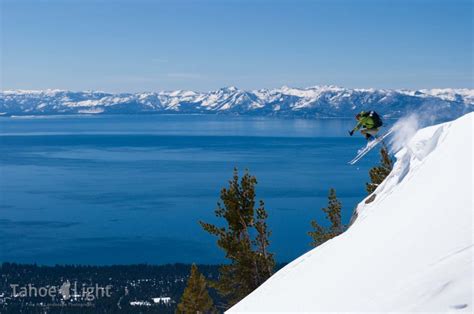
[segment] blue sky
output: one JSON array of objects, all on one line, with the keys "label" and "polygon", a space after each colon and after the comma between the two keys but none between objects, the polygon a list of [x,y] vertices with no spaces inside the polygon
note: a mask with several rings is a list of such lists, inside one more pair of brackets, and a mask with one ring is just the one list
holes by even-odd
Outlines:
[{"label": "blue sky", "polygon": [[401,88],[473,87],[472,34],[473,1],[441,0],[387,0],[241,1],[148,1],[140,0],[130,1],[81,0],[45,1],[1,0],[2,43],[1,84],[3,89],[35,89],[56,88],[78,90],[90,89],[117,92],[152,91],[178,89],[209,90],[232,85],[245,89],[278,87],[284,85],[301,87],[328,84],[350,87]]}]

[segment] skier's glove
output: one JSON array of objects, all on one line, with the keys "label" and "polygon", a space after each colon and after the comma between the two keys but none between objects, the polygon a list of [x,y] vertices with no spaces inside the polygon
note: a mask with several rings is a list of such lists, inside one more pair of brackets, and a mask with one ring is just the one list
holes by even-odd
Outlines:
[{"label": "skier's glove", "polygon": [[352,131],[349,131],[349,135],[352,136],[354,132],[354,130],[350,130]]}]

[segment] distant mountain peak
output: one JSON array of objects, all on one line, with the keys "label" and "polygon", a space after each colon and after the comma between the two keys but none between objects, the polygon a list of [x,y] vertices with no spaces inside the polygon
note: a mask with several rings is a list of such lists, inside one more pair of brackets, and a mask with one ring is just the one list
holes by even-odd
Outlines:
[{"label": "distant mountain peak", "polygon": [[438,89],[406,90],[374,89],[352,89],[331,85],[319,85],[303,88],[284,86],[274,89],[261,89],[252,91],[242,90],[234,86],[225,87],[209,92],[199,92],[184,90],[132,93],[109,93],[98,91],[70,91],[57,89],[39,90],[7,90],[0,93],[0,114],[4,116],[17,115],[90,114],[165,113],[224,113],[246,115],[277,116],[314,118],[321,117],[353,117],[354,112],[362,110],[376,110],[386,117],[398,117],[408,112],[421,111],[452,117],[456,117],[464,113],[473,111],[474,101],[474,89]]}]

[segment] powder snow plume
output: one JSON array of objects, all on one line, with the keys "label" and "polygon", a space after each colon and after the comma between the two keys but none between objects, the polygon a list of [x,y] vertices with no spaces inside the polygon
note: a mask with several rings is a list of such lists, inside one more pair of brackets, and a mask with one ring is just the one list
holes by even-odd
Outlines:
[{"label": "powder snow plume", "polygon": [[394,132],[390,141],[390,149],[392,153],[395,153],[402,149],[415,134],[421,125],[420,118],[417,114],[413,113],[413,114],[404,117],[400,119],[394,124],[393,128]]},{"label": "powder snow plume", "polygon": [[401,150],[406,145],[419,129],[449,121],[451,118],[433,108],[424,107],[423,110],[418,110],[400,118],[392,127],[394,131],[389,142],[390,152],[394,154]]}]

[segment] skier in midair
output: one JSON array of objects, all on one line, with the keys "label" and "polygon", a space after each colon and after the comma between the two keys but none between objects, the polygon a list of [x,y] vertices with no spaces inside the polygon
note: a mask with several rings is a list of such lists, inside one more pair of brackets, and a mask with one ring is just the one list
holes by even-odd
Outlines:
[{"label": "skier in midair", "polygon": [[355,117],[358,122],[357,125],[348,133],[352,136],[354,132],[360,129],[362,134],[364,135],[367,140],[373,139],[379,131],[381,126],[383,125],[382,121],[379,115],[374,111],[370,111],[366,112],[364,111],[359,112]]}]

